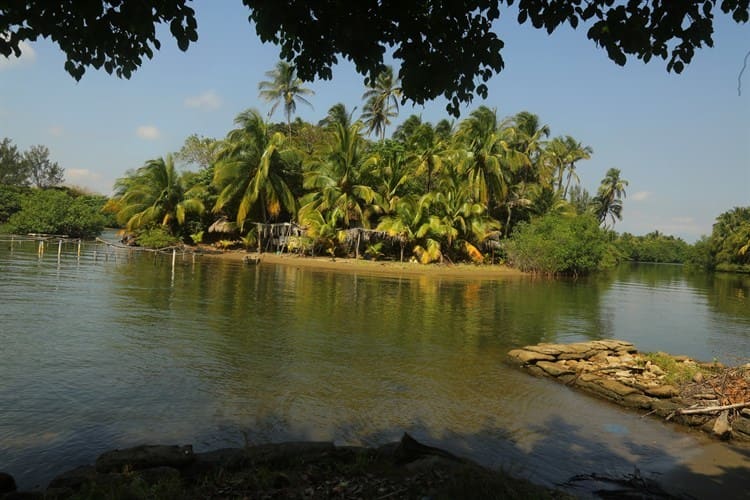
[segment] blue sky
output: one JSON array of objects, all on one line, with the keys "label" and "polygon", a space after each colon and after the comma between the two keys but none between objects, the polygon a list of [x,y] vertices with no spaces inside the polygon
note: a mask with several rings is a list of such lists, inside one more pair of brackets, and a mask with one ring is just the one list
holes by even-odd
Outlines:
[{"label": "blue sky", "polygon": [[[642,234],[656,229],[691,241],[709,232],[716,215],[736,205],[750,205],[750,69],[744,76],[743,95],[738,97],[738,74],[750,45],[749,28],[722,17],[716,19],[715,47],[700,50],[682,75],[667,74],[664,63],[658,60],[646,65],[632,59],[624,68],[616,66],[586,36],[585,29],[561,29],[550,36],[527,25],[519,27],[511,10],[497,24],[497,31],[506,44],[503,54],[507,68],[489,82],[490,92],[487,100],[476,99],[461,115],[482,104],[496,108],[501,118],[523,110],[534,112],[551,127],[553,135],[570,134],[595,150],[592,159],[578,164],[582,185],[594,193],[607,168],[618,167],[629,183],[623,217],[616,230]],[[0,137],[9,137],[23,150],[34,144],[48,145],[53,159],[66,169],[67,182],[109,195],[114,180],[150,159],[178,150],[187,136],[193,133],[220,139],[233,127],[233,117],[250,106],[265,112],[269,107],[258,99],[257,84],[278,60],[277,47],[260,43],[241,3],[195,1],[200,39],[184,54],[162,28],[162,49],[127,81],[91,69],[77,83],[63,70],[64,56],[53,44],[43,40],[29,45],[20,59],[0,60]],[[362,79],[347,62],[335,67],[333,80],[311,83],[313,109],[300,105],[297,116],[316,123],[338,101],[361,110]],[[402,106],[397,122],[415,112],[431,122],[447,117],[443,100],[421,107]],[[277,110],[276,121],[284,120]]]}]

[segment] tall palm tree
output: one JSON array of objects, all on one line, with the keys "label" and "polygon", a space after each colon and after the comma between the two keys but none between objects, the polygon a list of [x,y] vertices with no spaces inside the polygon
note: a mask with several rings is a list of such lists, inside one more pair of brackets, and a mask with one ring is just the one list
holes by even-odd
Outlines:
[{"label": "tall palm tree", "polygon": [[622,221],[622,200],[626,195],[625,188],[628,184],[628,181],[620,178],[620,170],[615,168],[610,168],[601,182],[597,195],[594,200],[595,212],[600,223],[603,224],[608,216],[611,216],[613,227],[617,219]]},{"label": "tall palm tree", "polygon": [[291,124],[291,117],[296,111],[297,100],[312,107],[311,103],[303,96],[314,95],[314,91],[302,86],[303,83],[301,79],[297,77],[296,70],[292,65],[285,61],[279,61],[274,69],[264,73],[270,80],[259,82],[259,94],[260,98],[268,102],[273,103],[268,114],[270,117],[279,105],[283,104],[285,117],[287,122],[289,137],[292,133]]},{"label": "tall palm tree", "polygon": [[219,213],[231,205],[237,206],[236,221],[241,228],[249,215],[255,208],[264,222],[278,217],[283,209],[293,215],[296,211],[296,202],[287,182],[289,174],[287,170],[289,150],[284,149],[285,139],[282,133],[270,134],[268,125],[256,110],[250,109],[241,113],[234,119],[239,128],[231,131],[218,154],[214,172],[213,185],[220,190],[213,211]]},{"label": "tall palm tree", "polygon": [[166,158],[162,157],[149,161],[130,176],[118,180],[115,185],[116,196],[119,200],[118,220],[129,232],[152,225],[161,225],[174,235],[179,235],[188,213],[202,214],[205,206],[197,197],[197,190],[186,190],[183,182],[175,167],[172,155],[167,155]]},{"label": "tall palm tree", "polygon": [[[546,160],[550,163],[551,167],[556,171],[557,190],[562,192],[562,198],[566,199],[569,187],[572,179],[579,181],[576,171],[576,161],[589,159],[593,153],[593,149],[589,146],[585,146],[569,135],[562,137],[556,137],[549,142],[545,151]],[[563,182],[565,182],[565,186],[563,191]],[[567,172],[567,180],[564,180]]]},{"label": "tall palm tree", "polygon": [[524,153],[513,149],[509,143],[513,131],[507,128],[502,128],[498,122],[496,112],[482,105],[458,126],[457,140],[467,148],[462,168],[474,193],[475,199],[492,209],[500,205],[507,194],[509,184],[512,172],[529,162],[528,158]]},{"label": "tall palm tree", "polygon": [[[361,122],[356,122],[348,127],[338,122],[333,125],[333,139],[328,151],[322,161],[312,166],[305,174],[304,187],[312,191],[302,199],[300,213],[310,213],[314,209],[320,211],[326,220],[331,220],[335,223],[343,223],[344,228],[359,226],[369,227],[369,210],[376,197],[376,191],[360,181],[364,171],[375,163],[375,157],[365,155],[364,142],[360,132],[362,126]],[[303,222],[301,214],[299,219]],[[332,212],[332,217],[327,213]]]},{"label": "tall palm tree", "polygon": [[362,119],[366,126],[368,134],[374,132],[380,137],[382,143],[385,139],[385,134],[387,126],[391,123],[391,118],[398,116],[399,105],[398,101],[401,91],[398,78],[394,78],[393,70],[391,66],[386,66],[385,68],[371,84],[363,95],[365,102]]}]

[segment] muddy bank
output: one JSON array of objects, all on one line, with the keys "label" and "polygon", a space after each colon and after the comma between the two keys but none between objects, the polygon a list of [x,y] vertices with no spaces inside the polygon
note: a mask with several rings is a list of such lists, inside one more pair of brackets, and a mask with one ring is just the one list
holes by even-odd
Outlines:
[{"label": "muddy bank", "polygon": [[750,442],[750,364],[737,367],[726,367],[719,363],[708,363],[664,353],[639,353],[633,344],[618,340],[599,340],[570,344],[539,344],[512,350],[508,353],[511,360],[533,375],[550,378],[625,407],[631,408],[691,427],[700,429],[720,439]]},{"label": "muddy bank", "polygon": [[104,498],[142,499],[285,498],[323,499],[340,498],[571,498],[565,494],[534,485],[526,481],[484,468],[473,462],[440,449],[422,444],[405,434],[401,441],[374,448],[338,446],[328,442],[295,442],[226,449],[203,453],[194,453],[191,446],[146,446],[106,452],[98,457],[95,464],[77,467],[54,478],[45,491],[17,492],[12,477],[0,472],[0,500],[35,499]]}]

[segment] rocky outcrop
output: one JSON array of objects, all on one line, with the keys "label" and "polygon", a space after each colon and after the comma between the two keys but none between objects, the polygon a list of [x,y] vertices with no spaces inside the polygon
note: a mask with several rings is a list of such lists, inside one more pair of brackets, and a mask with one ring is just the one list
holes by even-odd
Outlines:
[{"label": "rocky outcrop", "polygon": [[130,498],[134,499],[171,498],[321,498],[464,498],[466,491],[500,491],[502,497],[512,494],[518,498],[561,498],[558,493],[484,468],[475,463],[434,447],[426,446],[405,433],[401,441],[374,448],[335,445],[329,442],[294,442],[222,449],[204,453],[194,453],[191,446],[146,446],[106,452],[96,460],[96,464],[77,467],[54,478],[44,492],[15,492],[15,483],[10,475],[0,473],[0,500],[91,498]]},{"label": "rocky outcrop", "polygon": [[750,366],[727,368],[719,363],[702,363],[683,356],[673,356],[662,353],[648,355],[640,354],[632,343],[619,340],[596,340],[588,342],[565,344],[539,344],[512,350],[508,353],[511,360],[533,375],[547,377],[623,406],[636,409],[687,425],[700,428],[719,438],[750,441]]}]

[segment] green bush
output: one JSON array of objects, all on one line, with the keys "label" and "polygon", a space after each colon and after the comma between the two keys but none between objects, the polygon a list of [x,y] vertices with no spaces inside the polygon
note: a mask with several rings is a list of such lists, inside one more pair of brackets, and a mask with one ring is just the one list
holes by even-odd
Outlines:
[{"label": "green bush", "polygon": [[180,244],[180,239],[177,237],[172,235],[164,228],[160,226],[155,226],[139,231],[136,235],[136,241],[138,245],[147,248],[159,249],[174,246]]},{"label": "green bush", "polygon": [[523,223],[518,226],[506,246],[508,261],[511,265],[525,271],[552,274],[583,275],[611,265],[615,263],[617,253],[611,245],[606,231],[600,228],[597,220],[589,214],[566,217],[551,214],[543,216],[528,223]]},{"label": "green bush", "polygon": [[22,234],[29,233],[58,234],[78,238],[92,238],[100,234],[104,227],[105,219],[96,203],[87,196],[72,197],[64,191],[53,189],[47,190],[34,190],[21,198],[20,209],[10,216],[6,229],[10,232]]}]

